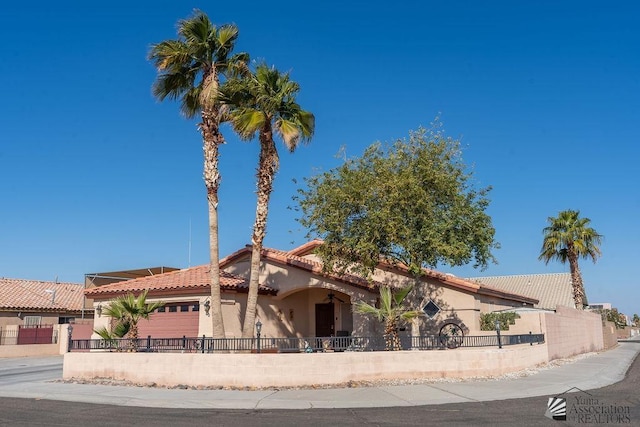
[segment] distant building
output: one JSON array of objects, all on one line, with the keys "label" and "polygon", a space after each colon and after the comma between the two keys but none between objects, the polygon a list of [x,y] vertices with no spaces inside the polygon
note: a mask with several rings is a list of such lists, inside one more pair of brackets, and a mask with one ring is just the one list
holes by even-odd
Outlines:
[{"label": "distant building", "polygon": [[73,323],[84,316],[93,318],[93,308],[83,309],[83,284],[18,279],[0,278],[0,329],[9,326],[34,326],[58,324]]},{"label": "distant building", "polygon": [[525,296],[536,299],[539,301],[533,308],[549,310],[555,310],[558,305],[574,308],[575,307],[571,277],[570,273],[551,273],[549,274],[535,274],[482,277],[474,277],[467,280],[496,288],[511,293]]},{"label": "distant building", "polygon": [[610,310],[613,308],[612,307],[611,303],[597,303],[593,304],[589,304],[589,309],[594,310]]}]

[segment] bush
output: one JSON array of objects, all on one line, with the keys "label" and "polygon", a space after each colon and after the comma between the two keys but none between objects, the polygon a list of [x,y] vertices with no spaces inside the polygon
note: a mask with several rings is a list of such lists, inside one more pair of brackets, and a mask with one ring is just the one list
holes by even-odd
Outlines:
[{"label": "bush", "polygon": [[491,313],[481,313],[480,318],[480,329],[483,331],[491,331],[495,330],[496,321],[498,321],[500,325],[500,329],[504,331],[509,330],[509,326],[515,324],[516,319],[520,318],[520,315],[514,312],[493,312]]}]

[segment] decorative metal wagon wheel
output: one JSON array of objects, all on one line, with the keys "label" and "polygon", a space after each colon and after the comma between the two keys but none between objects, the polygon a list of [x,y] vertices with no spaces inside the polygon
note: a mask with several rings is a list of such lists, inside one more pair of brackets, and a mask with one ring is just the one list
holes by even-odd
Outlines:
[{"label": "decorative metal wagon wheel", "polygon": [[454,323],[445,323],[441,328],[439,334],[439,338],[441,345],[447,348],[452,349],[460,347],[462,345],[464,337],[464,333],[462,329],[458,324]]}]

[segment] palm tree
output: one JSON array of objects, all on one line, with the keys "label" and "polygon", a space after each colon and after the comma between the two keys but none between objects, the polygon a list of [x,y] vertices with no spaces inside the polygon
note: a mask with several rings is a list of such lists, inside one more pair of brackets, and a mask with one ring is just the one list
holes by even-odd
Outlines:
[{"label": "palm tree", "polygon": [[548,226],[543,229],[544,239],[539,259],[547,263],[551,260],[557,260],[563,263],[569,262],[575,305],[577,309],[583,309],[587,303],[583,282],[578,263],[578,258],[591,258],[594,263],[601,254],[599,246],[603,238],[590,225],[590,218],[580,218],[580,212],[571,210],[560,211],[557,218],[548,217]]},{"label": "palm tree", "polygon": [[137,297],[131,293],[115,298],[103,311],[104,315],[111,317],[114,323],[111,334],[103,335],[106,330],[100,330],[94,331],[106,339],[105,336],[116,337],[125,337],[131,340],[131,347],[135,350],[137,344],[138,332],[138,322],[142,319],[149,319],[150,315],[166,303],[160,301],[151,303],[147,303],[147,289]]},{"label": "palm tree", "polygon": [[218,166],[219,146],[225,142],[219,128],[221,120],[220,112],[221,108],[216,95],[219,87],[221,74],[247,71],[248,54],[231,55],[238,36],[238,28],[233,25],[214,26],[204,12],[196,10],[192,18],[178,21],[178,40],[166,40],[152,46],[149,57],[158,70],[158,77],[153,86],[153,93],[161,101],[167,98],[181,101],[181,112],[188,118],[201,117],[199,127],[203,140],[204,162],[204,178],[208,202],[210,251],[211,313],[214,337],[221,338],[225,336],[222,312],[220,284],[218,228],[218,190],[221,179]]},{"label": "palm tree", "polygon": [[252,237],[251,269],[246,310],[243,325],[243,337],[253,337],[259,282],[259,271],[262,246],[265,235],[270,195],[273,189],[273,181],[279,165],[279,159],[274,139],[274,132],[280,137],[289,151],[293,152],[300,141],[308,141],[313,134],[315,123],[314,115],[302,109],[295,101],[295,97],[299,90],[299,85],[290,79],[288,73],[280,73],[277,69],[261,64],[256,67],[255,73],[243,78],[234,78],[226,82],[220,91],[222,100],[230,107],[229,119],[234,129],[243,140],[250,140],[258,133],[260,145],[259,165],[257,172],[257,205]]},{"label": "palm tree", "polygon": [[412,291],[412,285],[393,291],[387,286],[380,286],[380,307],[376,307],[364,302],[357,303],[354,307],[354,312],[362,314],[374,316],[378,321],[385,323],[384,336],[386,350],[400,350],[401,348],[398,332],[398,323],[401,321],[409,321],[422,315],[423,313],[417,310],[409,310],[404,306],[406,297]]}]

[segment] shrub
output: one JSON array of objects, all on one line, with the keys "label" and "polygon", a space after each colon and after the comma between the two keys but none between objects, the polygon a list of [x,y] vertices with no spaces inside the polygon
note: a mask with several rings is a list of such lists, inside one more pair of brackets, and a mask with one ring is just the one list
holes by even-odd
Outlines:
[{"label": "shrub", "polygon": [[500,325],[500,330],[509,330],[509,326],[515,324],[516,319],[520,318],[520,315],[514,312],[494,312],[490,313],[481,313],[480,318],[480,329],[483,331],[491,331],[495,330],[496,321],[498,321]]}]

